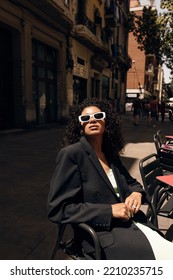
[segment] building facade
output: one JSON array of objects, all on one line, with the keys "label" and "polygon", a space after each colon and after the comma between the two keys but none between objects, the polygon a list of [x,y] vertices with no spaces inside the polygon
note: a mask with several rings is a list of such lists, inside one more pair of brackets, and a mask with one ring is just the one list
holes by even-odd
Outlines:
[{"label": "building facade", "polygon": [[[154,55],[150,54],[146,55],[144,51],[142,51],[138,48],[138,44],[131,32],[129,35],[129,41],[128,45],[129,47],[128,52],[132,60],[132,67],[128,70],[127,77],[127,88],[126,92],[127,96],[126,101],[129,102],[139,94],[141,99],[145,98],[149,98],[153,95],[156,95],[158,98],[158,100],[161,100],[163,75],[163,70],[161,66],[157,66],[157,62]],[[137,15],[142,15],[144,5],[141,5],[140,0],[130,0],[130,11],[133,12]],[[146,4],[149,4],[149,1],[146,1]],[[152,7],[155,9],[155,6]]]},{"label": "building facade", "polygon": [[127,72],[130,66],[130,59],[128,56],[128,30],[127,26],[129,7],[129,0],[124,1],[118,0],[88,0],[84,1],[76,0],[40,0],[36,1],[32,0],[0,0],[0,34],[1,38],[0,51],[1,60],[0,69],[0,129],[21,128],[33,127],[63,121],[67,117],[70,104],[81,102],[84,98],[89,97],[109,98],[113,99],[119,110],[123,111],[125,102],[126,84],[126,78]]}]

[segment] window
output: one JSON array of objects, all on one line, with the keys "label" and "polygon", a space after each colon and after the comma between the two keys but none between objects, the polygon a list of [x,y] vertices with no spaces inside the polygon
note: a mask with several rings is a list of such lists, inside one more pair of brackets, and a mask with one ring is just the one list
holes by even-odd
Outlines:
[{"label": "window", "polygon": [[56,120],[57,112],[57,93],[56,89],[57,79],[57,59],[56,50],[38,41],[33,40],[32,45],[32,56],[33,60],[32,75],[33,80],[32,85],[33,99],[35,103],[36,113],[36,120],[38,125],[57,121]]}]

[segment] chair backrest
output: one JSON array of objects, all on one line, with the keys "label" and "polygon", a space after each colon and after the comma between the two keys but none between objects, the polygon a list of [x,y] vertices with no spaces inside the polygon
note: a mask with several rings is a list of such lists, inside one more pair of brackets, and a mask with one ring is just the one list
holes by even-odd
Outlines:
[{"label": "chair backrest", "polygon": [[162,131],[160,130],[159,129],[156,133],[157,137],[158,135],[158,140],[161,147],[163,143],[164,145],[165,140],[165,137]]},{"label": "chair backrest", "polygon": [[169,172],[173,172],[173,149],[172,151],[162,147],[163,148],[160,148],[158,152],[158,156],[160,161],[160,164],[163,170],[166,172],[168,171]]},{"label": "chair backrest", "polygon": [[168,171],[169,172],[173,172],[173,150],[166,147],[160,139],[158,135],[158,131],[156,135],[155,133],[153,136],[154,142],[158,157],[160,161],[160,164],[162,168],[164,171],[164,173]]},{"label": "chair backrest", "polygon": [[150,207],[152,209],[152,213],[150,210],[147,214],[147,216],[158,228],[158,220],[157,216],[160,212],[162,207],[167,199],[169,194],[170,188],[167,184],[161,182],[156,179],[157,176],[163,176],[163,171],[158,155],[153,153],[145,157],[139,161],[139,167],[143,185],[148,196],[148,198],[151,202],[152,208]]},{"label": "chair backrest", "polygon": [[156,136],[157,135],[160,146],[164,145],[162,144],[168,144],[166,145],[172,146],[173,144],[173,139],[171,138],[166,137],[163,133],[163,131],[159,130],[156,132]]},{"label": "chair backrest", "polygon": [[[83,250],[77,243],[74,238],[74,233],[73,233],[71,238],[67,240],[67,239],[65,235],[65,229],[70,225],[62,224],[57,224],[57,238],[55,244],[51,253],[50,259],[54,259],[58,250],[62,250],[69,258],[78,260],[81,259],[90,259],[83,251]],[[75,228],[83,230],[90,238],[92,241],[93,246],[95,250],[95,260],[101,260],[101,248],[99,239],[94,229],[88,225],[84,223],[80,223],[80,224],[75,225],[73,229],[75,232]]]},{"label": "chair backrest", "polygon": [[161,176],[163,175],[163,171],[161,165],[160,166],[160,161],[157,154],[153,153],[145,157],[139,161],[139,168],[143,184],[145,190],[151,199],[153,195],[158,184],[158,180],[156,178],[157,176]]},{"label": "chair backrest", "polygon": [[158,135],[156,134],[154,134],[153,137],[154,142],[157,153],[158,153],[159,149],[160,149],[162,144],[161,143]]}]

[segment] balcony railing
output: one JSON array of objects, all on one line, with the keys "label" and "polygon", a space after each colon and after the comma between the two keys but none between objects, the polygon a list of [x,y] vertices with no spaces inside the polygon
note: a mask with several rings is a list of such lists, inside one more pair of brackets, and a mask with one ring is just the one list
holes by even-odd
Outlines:
[{"label": "balcony railing", "polygon": [[75,24],[77,25],[81,24],[87,27],[92,33],[96,35],[96,24],[93,22],[85,15],[82,17],[81,18],[80,14],[78,14],[76,15]]},{"label": "balcony railing", "polygon": [[123,46],[116,43],[117,44],[112,44],[111,49],[112,47],[112,54],[114,58],[118,58],[116,57],[120,56],[123,58],[124,58],[126,54],[125,50],[125,46],[124,48]]},{"label": "balcony railing", "polygon": [[78,25],[84,25],[90,31],[95,35],[99,35],[97,33],[97,27],[99,26],[101,31],[100,32],[100,39],[101,39],[103,43],[109,43],[110,35],[108,31],[101,27],[102,25],[102,19],[101,17],[97,17],[95,18],[95,22],[92,22],[86,15],[82,17],[80,17],[82,16],[77,14],[76,17],[75,24]]},{"label": "balcony railing", "polygon": [[109,2],[109,6],[108,4],[106,5],[105,3],[105,14],[106,16],[109,15],[115,14],[116,10],[116,5],[115,0],[110,0]]},{"label": "balcony railing", "polygon": [[105,5],[105,21],[106,25],[110,26],[111,27],[117,26],[116,25],[116,5],[115,0],[109,1],[110,2],[109,4],[111,5]]},{"label": "balcony railing", "polygon": [[116,59],[118,57],[119,53],[119,45],[117,44],[112,44],[111,48],[112,50],[112,56]]}]

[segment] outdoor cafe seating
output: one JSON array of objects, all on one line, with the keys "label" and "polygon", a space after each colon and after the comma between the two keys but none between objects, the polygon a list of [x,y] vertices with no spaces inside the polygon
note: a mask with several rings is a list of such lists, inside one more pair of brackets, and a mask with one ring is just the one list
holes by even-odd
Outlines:
[{"label": "outdoor cafe seating", "polygon": [[[143,186],[147,194],[148,198],[151,202],[153,206],[154,212],[151,212],[151,208],[148,208],[147,213],[148,218],[161,230],[158,220],[158,216],[161,216],[165,218],[173,219],[173,174],[165,175],[165,174],[158,155],[153,153],[143,158],[139,162],[139,168],[142,180]],[[165,229],[165,236],[169,241],[173,241],[173,223],[169,228]]]},{"label": "outdoor cafe seating", "polygon": [[173,136],[169,135],[163,135],[162,131],[158,130],[156,134],[153,135],[153,138],[157,154],[160,160],[160,163],[164,171],[164,173],[168,173],[173,172]]}]

